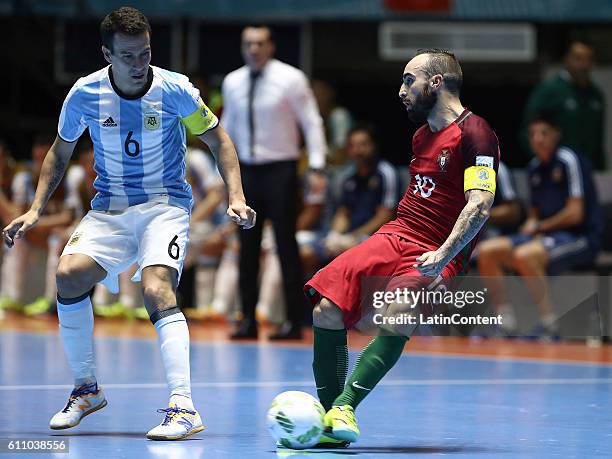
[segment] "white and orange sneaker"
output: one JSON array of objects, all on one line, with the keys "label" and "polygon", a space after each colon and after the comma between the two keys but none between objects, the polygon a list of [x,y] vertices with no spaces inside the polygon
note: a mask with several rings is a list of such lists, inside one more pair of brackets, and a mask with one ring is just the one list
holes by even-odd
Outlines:
[{"label": "white and orange sneaker", "polygon": [[50,423],[50,428],[54,430],[66,429],[78,425],[84,417],[106,406],[107,402],[101,389],[98,388],[97,383],[77,387],[73,390],[65,407],[51,418]]},{"label": "white and orange sneaker", "polygon": [[199,413],[195,409],[193,410],[182,408],[175,404],[170,403],[167,409],[158,409],[157,411],[161,413],[165,413],[165,417],[161,424],[155,427],[148,432],[146,436],[152,440],[179,440],[201,431],[205,428],[202,423]]}]

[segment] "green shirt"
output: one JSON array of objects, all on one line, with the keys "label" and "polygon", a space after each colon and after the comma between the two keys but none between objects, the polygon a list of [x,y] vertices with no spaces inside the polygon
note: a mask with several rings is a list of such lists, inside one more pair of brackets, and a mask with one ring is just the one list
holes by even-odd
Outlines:
[{"label": "green shirt", "polygon": [[570,147],[583,155],[590,160],[594,168],[598,170],[605,170],[604,133],[605,99],[600,89],[591,81],[587,87],[580,87],[574,84],[566,70],[543,82],[532,91],[524,111],[521,139],[525,149],[531,153],[528,143],[527,132],[527,126],[530,118],[539,112],[552,110],[557,114],[562,134],[561,143]]}]

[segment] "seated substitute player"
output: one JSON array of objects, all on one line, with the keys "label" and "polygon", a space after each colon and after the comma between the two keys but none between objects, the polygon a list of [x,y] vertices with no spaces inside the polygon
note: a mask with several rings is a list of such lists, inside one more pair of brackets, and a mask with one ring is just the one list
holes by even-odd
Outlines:
[{"label": "seated substitute player", "polygon": [[98,385],[94,371],[93,334],[93,315],[89,293],[96,283],[102,282],[116,292],[118,274],[136,261],[140,264],[136,277],[141,277],[145,304],[156,329],[170,393],[170,401],[162,423],[147,433],[148,438],[160,440],[180,439],[204,429],[202,422],[191,400],[189,357],[189,334],[185,318],[176,305],[176,289],[180,276],[187,245],[192,193],[185,179],[186,127],[198,135],[214,152],[228,188],[229,199],[228,216],[246,228],[252,227],[255,217],[253,210],[246,206],[235,149],[229,137],[219,125],[217,118],[205,105],[187,77],[151,65],[150,26],[146,17],[134,8],[122,7],[106,16],[101,24],[102,54],[110,65],[77,81],[67,95],[60,114],[57,137],[45,157],[34,200],[29,211],[4,227],[4,240],[9,247],[38,221],[44,207],[66,170],[76,142],[87,128],[94,144],[97,193],[92,202],[92,207],[73,233],[61,257],[57,272],[57,302],[61,337],[75,384],[67,405],[50,420],[51,429],[64,429],[77,425],[83,417],[104,407],[107,403]]},{"label": "seated substitute player", "polygon": [[453,54],[444,50],[430,49],[421,51],[405,66],[399,95],[411,119],[419,124],[427,122],[416,131],[413,140],[413,158],[410,164],[411,182],[399,205],[396,219],[386,224],[364,242],[342,254],[315,275],[305,286],[305,292],[314,304],[313,316],[314,350],[313,370],[319,397],[327,412],[324,419],[327,442],[334,441],[338,444],[356,441],[360,437],[354,410],[398,360],[413,327],[408,326],[393,330],[393,335],[381,333],[363,350],[349,379],[345,385],[348,362],[346,329],[370,325],[360,309],[363,285],[370,275],[391,278],[388,287],[397,280],[417,280],[428,284],[460,274],[467,264],[478,233],[487,219],[494,199],[496,172],[499,160],[498,140],[485,120],[463,107],[459,95],[462,79],[461,67]]},{"label": "seated substitute player", "polygon": [[350,130],[347,143],[347,153],[353,164],[353,173],[342,180],[340,203],[333,217],[329,233],[312,244],[301,246],[301,256],[307,262],[318,267],[360,243],[393,218],[398,197],[399,179],[395,168],[389,163],[379,157],[377,140],[373,127],[364,124],[356,126]]},{"label": "seated substitute player", "polygon": [[543,338],[556,335],[556,317],[547,291],[546,274],[555,275],[572,268],[590,263],[594,260],[600,247],[603,228],[603,220],[590,166],[587,160],[568,147],[560,145],[561,132],[554,112],[543,112],[534,116],[528,126],[529,143],[536,156],[528,165],[531,201],[528,217],[517,234],[490,239],[481,243],[478,261],[478,267],[480,274],[489,278],[490,293],[498,313],[503,316],[504,329],[509,333],[514,332],[517,322],[513,308],[509,305],[503,286],[493,279],[503,276],[505,268],[512,269],[524,278],[533,298],[537,298],[541,323],[534,332]]}]

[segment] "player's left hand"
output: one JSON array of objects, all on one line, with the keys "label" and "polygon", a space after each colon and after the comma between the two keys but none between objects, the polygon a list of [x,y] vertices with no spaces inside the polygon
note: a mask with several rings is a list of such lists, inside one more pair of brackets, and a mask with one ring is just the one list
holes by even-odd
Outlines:
[{"label": "player's left hand", "polygon": [[437,251],[431,251],[424,253],[416,259],[417,263],[413,265],[423,276],[432,277],[438,277],[448,262],[446,255],[436,250]]},{"label": "player's left hand", "polygon": [[238,204],[230,204],[227,211],[227,215],[238,225],[243,227],[245,229],[250,229],[255,225],[256,221],[256,212],[251,208],[244,203]]},{"label": "player's left hand", "polygon": [[37,223],[40,217],[39,213],[29,209],[26,213],[16,218],[5,227],[2,232],[5,245],[9,248],[13,247],[17,239],[23,238],[26,232]]}]

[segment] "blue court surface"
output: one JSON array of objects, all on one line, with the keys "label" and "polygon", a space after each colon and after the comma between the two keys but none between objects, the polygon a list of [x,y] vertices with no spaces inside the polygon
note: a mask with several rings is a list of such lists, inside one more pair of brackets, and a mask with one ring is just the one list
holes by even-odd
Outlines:
[{"label": "blue court surface", "polygon": [[[296,389],[314,393],[310,348],[269,345],[192,342],[193,399],[208,429],[181,442],[156,442],[145,439],[146,431],[161,421],[162,417],[155,409],[165,407],[168,397],[156,340],[97,337],[98,377],[109,403],[106,408],[89,416],[73,429],[55,432],[48,429],[49,418],[66,403],[71,381],[58,336],[8,332],[0,333],[0,439],[69,439],[70,454],[53,454],[58,458],[239,458],[310,457],[319,458],[426,458],[442,456],[461,458],[545,458],[612,457],[612,365],[572,364],[542,361],[446,356],[406,353],[379,387],[362,403],[357,412],[362,434],[359,442],[342,451],[277,451],[265,428],[265,413],[272,398],[281,391]],[[45,457],[49,454],[6,454],[0,457]]]}]

